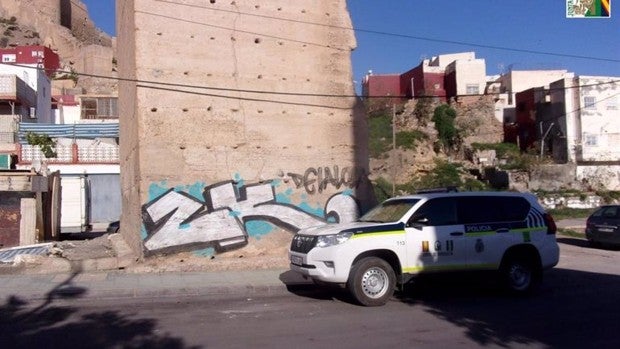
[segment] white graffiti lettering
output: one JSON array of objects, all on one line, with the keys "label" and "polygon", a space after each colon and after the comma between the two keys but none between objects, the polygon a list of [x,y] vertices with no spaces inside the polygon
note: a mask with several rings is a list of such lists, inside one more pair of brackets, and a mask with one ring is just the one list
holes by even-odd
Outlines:
[{"label": "white graffiti lettering", "polygon": [[293,205],[276,202],[274,187],[269,182],[244,186],[237,188],[233,182],[224,182],[205,187],[203,194],[204,203],[182,192],[169,191],[143,206],[143,220],[147,233],[144,244],[147,254],[193,247],[200,248],[211,246],[221,250],[242,246],[246,244],[248,239],[245,223],[255,220],[267,221],[290,231],[295,232],[302,228],[326,223],[327,221],[348,222],[357,219],[359,212],[355,199],[349,195],[339,194],[332,196],[326,203],[323,217],[312,215]]}]

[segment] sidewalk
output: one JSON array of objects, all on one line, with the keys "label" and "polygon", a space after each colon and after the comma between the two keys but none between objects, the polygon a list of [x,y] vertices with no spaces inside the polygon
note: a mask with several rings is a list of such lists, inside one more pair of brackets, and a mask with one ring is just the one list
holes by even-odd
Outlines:
[{"label": "sidewalk", "polygon": [[206,296],[229,297],[247,297],[255,295],[280,295],[312,285],[311,281],[305,280],[298,274],[288,270],[273,269],[267,270],[232,271],[147,273],[133,273],[118,271],[50,274],[0,275],[0,301],[5,302],[11,295],[23,300],[41,300],[53,298],[76,298],[85,299],[159,297]]}]

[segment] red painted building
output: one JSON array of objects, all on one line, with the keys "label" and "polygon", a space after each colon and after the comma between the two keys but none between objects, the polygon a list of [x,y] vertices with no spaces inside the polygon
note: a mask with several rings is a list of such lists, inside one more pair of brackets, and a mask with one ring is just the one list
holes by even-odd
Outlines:
[{"label": "red painted building", "polygon": [[446,101],[446,92],[444,88],[444,73],[440,72],[434,72],[426,71],[424,63],[422,63],[418,66],[410,71],[404,73],[400,76],[401,90],[408,98],[426,96],[433,96],[438,97],[442,100]]},{"label": "red painted building", "polygon": [[33,66],[44,68],[47,76],[51,78],[52,74],[60,68],[60,59],[58,55],[49,48],[44,46],[19,46],[14,48],[8,48],[0,49],[0,54],[1,62],[5,64],[11,64]]},{"label": "red painted building", "polygon": [[396,96],[402,96],[400,81],[400,74],[385,74],[377,75],[369,74],[364,77],[362,84],[362,95],[365,97],[373,97]]},{"label": "red painted building", "polygon": [[409,98],[424,96],[434,96],[439,98],[443,101],[447,100],[444,86],[445,82],[445,74],[441,72],[428,71],[427,66],[423,62],[419,66],[402,74],[374,75],[370,74],[365,76],[362,85],[362,95],[365,97],[400,96],[404,98]]}]

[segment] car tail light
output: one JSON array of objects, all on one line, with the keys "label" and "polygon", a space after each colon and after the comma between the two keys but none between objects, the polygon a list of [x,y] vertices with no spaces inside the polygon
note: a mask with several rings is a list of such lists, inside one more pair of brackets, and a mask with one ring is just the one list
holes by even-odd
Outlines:
[{"label": "car tail light", "polygon": [[547,224],[548,231],[547,229],[547,234],[556,234],[557,228],[556,224],[553,218],[550,214],[546,213],[544,215],[544,219],[546,226]]}]

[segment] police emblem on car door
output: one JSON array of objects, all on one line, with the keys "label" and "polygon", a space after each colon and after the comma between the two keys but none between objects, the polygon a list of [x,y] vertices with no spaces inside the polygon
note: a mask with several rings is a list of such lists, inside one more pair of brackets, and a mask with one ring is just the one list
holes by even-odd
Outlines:
[{"label": "police emblem on car door", "polygon": [[430,199],[412,214],[405,229],[407,238],[407,264],[404,268],[406,272],[412,273],[439,270],[448,266],[457,269],[466,267],[467,252],[462,245],[464,236],[463,225],[457,223],[456,206],[454,198],[447,197]]}]

